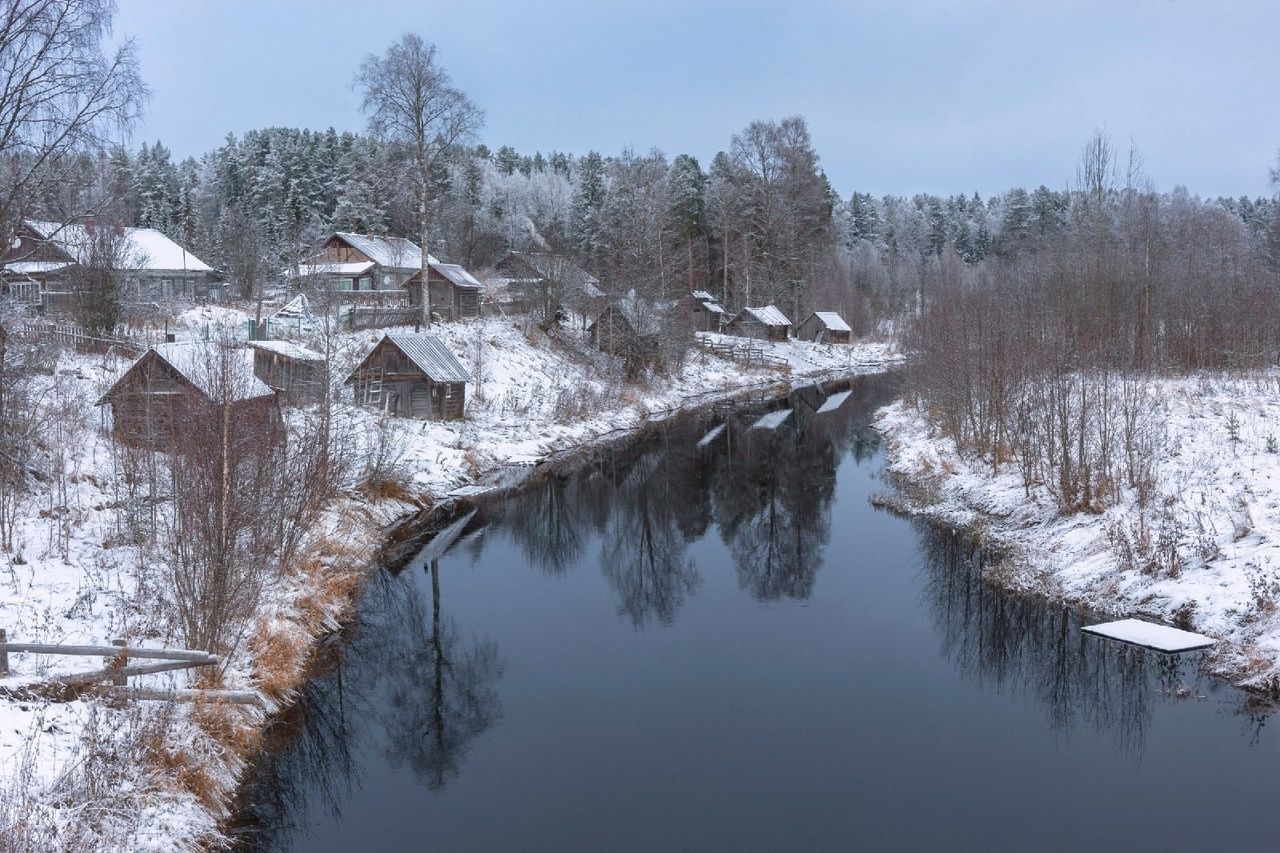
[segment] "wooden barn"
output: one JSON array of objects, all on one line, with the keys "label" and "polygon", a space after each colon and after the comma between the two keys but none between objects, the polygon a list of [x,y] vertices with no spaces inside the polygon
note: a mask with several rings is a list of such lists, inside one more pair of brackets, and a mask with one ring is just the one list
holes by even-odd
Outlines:
[{"label": "wooden barn", "polygon": [[719,332],[727,319],[727,313],[724,309],[708,291],[696,290],[679,300],[677,307],[680,314],[694,330]]},{"label": "wooden barn", "polygon": [[791,322],[776,306],[770,305],[759,307],[745,307],[726,324],[724,331],[728,334],[780,342],[786,342],[789,338]]},{"label": "wooden barn", "polygon": [[391,413],[396,416],[438,420],[454,420],[463,418],[466,384],[471,377],[442,340],[432,334],[386,334],[344,382],[352,386],[356,405]]},{"label": "wooden barn", "polygon": [[647,303],[632,294],[608,304],[586,331],[590,343],[601,351],[616,355],[635,356],[647,353],[656,353],[659,345],[662,325],[657,306]]},{"label": "wooden barn", "polygon": [[598,279],[563,255],[548,253],[508,251],[483,278],[485,289],[484,304],[499,313],[524,313],[538,306],[544,291],[557,292],[567,306],[586,316],[594,316],[604,309],[607,300]]},{"label": "wooden barn", "polygon": [[[452,321],[479,316],[483,284],[460,265],[442,263],[432,260],[429,266],[429,283],[430,305],[432,313],[447,321]],[[421,271],[419,270],[405,282],[409,304],[413,306],[421,306]]]},{"label": "wooden barn", "polygon": [[282,400],[294,404],[313,402],[321,399],[328,379],[327,359],[323,354],[291,342],[274,340],[249,341],[249,345],[253,352],[254,375],[279,395]]},{"label": "wooden barn", "polygon": [[[129,445],[164,450],[180,450],[211,423],[232,423],[232,434],[228,440],[236,446],[263,446],[281,425],[276,393],[256,376],[248,349],[229,349],[210,344],[163,344],[152,347],[131,366],[97,402],[110,407],[114,437]],[[224,406],[230,407],[230,418],[222,418]]]},{"label": "wooden barn", "polygon": [[852,329],[837,312],[819,312],[815,311],[796,328],[796,335],[798,339],[820,343],[843,344],[852,343]]}]

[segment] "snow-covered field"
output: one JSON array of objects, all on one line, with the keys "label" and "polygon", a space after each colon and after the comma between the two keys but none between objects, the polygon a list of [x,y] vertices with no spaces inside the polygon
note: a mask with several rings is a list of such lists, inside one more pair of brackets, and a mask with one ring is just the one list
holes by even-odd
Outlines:
[{"label": "snow-covered field", "polygon": [[[1103,612],[1156,618],[1220,639],[1209,663],[1215,672],[1240,684],[1280,694],[1280,446],[1280,374],[1210,375],[1155,382],[1156,422],[1163,425],[1154,463],[1156,493],[1143,509],[1131,489],[1102,514],[1061,515],[1046,487],[1033,485],[1028,496],[1014,464],[1007,464],[994,476],[990,461],[957,452],[952,441],[934,432],[926,415],[901,400],[880,411],[877,426],[887,437],[888,467],[912,486],[905,507],[959,526],[974,527],[1010,551],[999,570],[1001,583],[1081,603]],[[1137,536],[1146,536],[1158,557],[1145,560],[1126,559]]]},{"label": "snow-covered field", "polygon": [[[675,370],[626,383],[610,358],[592,351],[566,331],[554,339],[522,322],[496,318],[436,326],[435,330],[479,381],[468,384],[465,420],[449,423],[391,419],[351,407],[358,434],[383,431],[418,502],[425,502],[513,461],[524,461],[639,425],[679,408],[744,389],[834,374],[878,370],[899,357],[891,344],[872,340],[847,348],[796,342],[761,345],[786,365],[749,370],[695,348]],[[265,712],[241,707],[226,711],[153,703],[112,707],[105,702],[0,698],[0,828],[20,814],[49,837],[79,844],[90,837],[106,848],[179,850],[209,843],[244,757],[229,748],[225,714],[234,714],[241,741],[259,728]],[[0,625],[13,641],[102,645],[126,635],[131,645],[180,646],[153,599],[155,569],[141,549],[120,540],[120,476],[101,412],[94,403],[129,361],[104,357],[63,354],[49,383],[58,383],[59,434],[43,448],[35,490],[20,507],[13,552],[0,556]],[[327,513],[316,538],[316,575],[278,578],[265,596],[259,623],[266,641],[230,664],[224,687],[258,689],[254,656],[266,648],[301,667],[312,639],[335,626],[383,530],[414,506],[394,499],[374,505],[354,492]],[[0,683],[9,692],[58,674],[99,667],[99,659],[10,654],[12,675]],[[336,336],[333,374],[338,384],[382,334],[365,330]],[[179,337],[203,337],[207,326],[241,327],[248,313],[220,307],[189,312]],[[158,686],[180,683],[186,674],[164,674],[129,682]]]}]

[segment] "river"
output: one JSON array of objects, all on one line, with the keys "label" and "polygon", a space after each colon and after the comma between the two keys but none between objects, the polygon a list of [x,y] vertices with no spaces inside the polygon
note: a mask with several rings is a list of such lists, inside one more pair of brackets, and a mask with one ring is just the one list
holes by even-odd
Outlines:
[{"label": "river", "polygon": [[247,846],[265,850],[881,850],[1280,849],[1280,735],[1246,694],[1199,674],[1195,654],[1171,657],[1079,633],[1084,613],[997,591],[980,580],[983,557],[964,537],[873,508],[870,497],[884,491],[878,437],[866,425],[896,391],[892,376],[872,376],[838,387],[799,389],[762,421],[760,407],[682,417],[647,439],[599,453],[572,473],[544,475],[518,493],[480,501],[455,517],[446,537],[371,579],[354,623],[335,644],[249,786],[241,824]]}]

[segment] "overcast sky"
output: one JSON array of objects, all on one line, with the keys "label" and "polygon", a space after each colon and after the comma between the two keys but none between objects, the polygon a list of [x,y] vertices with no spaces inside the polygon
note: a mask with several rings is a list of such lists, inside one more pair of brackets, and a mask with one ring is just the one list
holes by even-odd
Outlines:
[{"label": "overcast sky", "polygon": [[1016,185],[1066,187],[1081,149],[1093,129],[1105,129],[1121,147],[1133,141],[1144,155],[1147,174],[1161,190],[1182,184],[1203,195],[1268,194],[1267,174],[1280,143],[1280,2],[1140,0],[1095,4],[1057,0],[854,3],[559,0],[552,2],[396,0],[277,2],[273,0],[121,0],[116,32],[135,36],[153,98],[134,142],[161,140],[179,157],[210,150],[228,133],[268,126],[363,129],[351,78],[361,58],[412,30],[435,42],[456,83],[487,111],[484,142],[521,150],[617,153],[625,146],[693,154],[704,164],[752,119],[804,114],[827,172],[839,193],[996,192]]}]

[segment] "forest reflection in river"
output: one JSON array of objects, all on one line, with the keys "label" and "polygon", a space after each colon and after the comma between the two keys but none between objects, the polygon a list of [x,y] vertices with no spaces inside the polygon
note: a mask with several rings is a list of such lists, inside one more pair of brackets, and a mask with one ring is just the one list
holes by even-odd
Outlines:
[{"label": "forest reflection in river", "polygon": [[[993,836],[956,834],[955,792],[920,790],[921,780],[965,774],[944,748],[918,755],[918,738],[1009,737],[1006,773],[1036,772],[1063,742],[1092,759],[1143,780],[1143,754],[1157,716],[1178,720],[1177,732],[1156,735],[1158,752],[1210,726],[1213,737],[1187,747],[1191,766],[1202,749],[1244,754],[1262,803],[1280,788],[1256,758],[1278,756],[1276,739],[1240,693],[1197,675],[1194,657],[1170,657],[1082,635],[1076,611],[997,591],[980,580],[983,556],[962,536],[873,510],[867,499],[880,484],[878,438],[866,425],[896,389],[892,377],[870,377],[839,387],[799,389],[780,405],[792,412],[778,428],[754,428],[760,408],[680,419],[648,440],[600,454],[573,474],[548,476],[517,493],[480,502],[458,518],[447,553],[429,545],[408,565],[378,574],[329,669],[311,683],[287,743],[263,765],[244,816],[252,845],[264,849],[348,849],[354,838],[383,838],[392,850],[435,839],[443,849],[552,849],[563,846],[744,848],[890,846],[909,840],[977,850]],[[894,788],[910,791],[921,826],[895,824]],[[1176,822],[1138,837],[1198,838]],[[659,803],[667,811],[640,821],[627,804]],[[771,835],[777,822],[805,822],[806,829]],[[709,790],[717,785],[741,789],[731,803]],[[1240,810],[1256,821],[1253,797]]]}]

